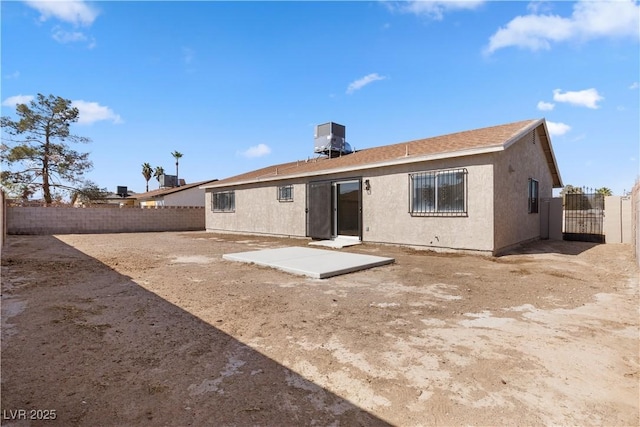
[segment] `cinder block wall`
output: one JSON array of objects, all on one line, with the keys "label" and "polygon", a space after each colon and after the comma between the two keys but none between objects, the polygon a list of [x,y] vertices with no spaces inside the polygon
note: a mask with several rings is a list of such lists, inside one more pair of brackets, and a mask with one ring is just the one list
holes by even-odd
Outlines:
[{"label": "cinder block wall", "polygon": [[0,190],[0,247],[3,246],[6,239],[6,231],[7,233],[6,224],[6,199],[4,191]]},{"label": "cinder block wall", "polygon": [[631,237],[637,264],[640,268],[640,180],[637,180],[632,190],[631,198],[632,202],[632,215],[631,213],[632,228]]},{"label": "cinder block wall", "polygon": [[7,207],[6,211],[7,229],[7,234],[24,234],[37,235],[137,232],[168,231],[186,231],[205,230],[205,211],[202,207],[127,208],[99,207],[76,208],[70,207]]}]

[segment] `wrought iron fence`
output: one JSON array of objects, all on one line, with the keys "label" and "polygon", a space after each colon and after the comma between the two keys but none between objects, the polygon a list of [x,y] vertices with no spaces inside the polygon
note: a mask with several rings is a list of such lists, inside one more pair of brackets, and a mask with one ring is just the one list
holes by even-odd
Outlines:
[{"label": "wrought iron fence", "polygon": [[604,194],[596,193],[594,189],[584,188],[579,188],[572,193],[563,195],[563,209],[564,219],[563,236],[564,240],[593,242],[598,243],[604,243],[603,221],[604,217]]}]

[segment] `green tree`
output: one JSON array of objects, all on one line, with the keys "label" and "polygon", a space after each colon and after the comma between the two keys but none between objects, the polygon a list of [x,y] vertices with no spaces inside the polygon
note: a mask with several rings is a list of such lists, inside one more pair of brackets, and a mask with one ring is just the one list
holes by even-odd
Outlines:
[{"label": "green tree", "polygon": [[179,160],[182,156],[183,158],[183,154],[177,151],[173,151],[175,152],[171,153],[173,157],[174,157],[176,161],[175,166],[176,164],[176,186],[179,186],[179,177],[178,172]]},{"label": "green tree", "polygon": [[152,166],[148,163],[143,163],[142,166],[142,174],[146,181],[146,192],[150,191],[149,190],[149,185],[148,183],[151,178],[153,174]]},{"label": "green tree", "polygon": [[45,203],[51,204],[55,197],[55,190],[73,191],[84,184],[83,175],[93,167],[87,153],[81,153],[72,149],[67,143],[88,143],[91,139],[71,134],[70,125],[78,121],[79,110],[71,105],[71,101],[54,95],[45,96],[39,93],[29,104],[18,104],[15,109],[19,120],[13,120],[9,117],[1,117],[0,122],[2,129],[2,140],[0,160],[4,167],[0,175],[0,182],[9,190],[27,197],[41,189]]},{"label": "green tree", "polygon": [[163,167],[159,166],[157,166],[154,171],[153,175],[157,180],[160,187],[160,177],[165,174]]},{"label": "green tree", "polygon": [[583,194],[583,189],[580,187],[576,187],[572,185],[565,185],[561,191],[560,194],[564,196],[564,195],[569,194]]},{"label": "green tree", "polygon": [[72,193],[71,202],[72,205],[78,201],[89,204],[97,202],[101,202],[105,200],[109,195],[109,191],[105,188],[101,188],[96,184],[90,181],[87,181],[84,186],[76,190]]},{"label": "green tree", "polygon": [[602,188],[598,188],[596,191],[597,194],[601,194],[605,196],[612,196],[613,194],[612,190],[606,187],[600,187]]}]

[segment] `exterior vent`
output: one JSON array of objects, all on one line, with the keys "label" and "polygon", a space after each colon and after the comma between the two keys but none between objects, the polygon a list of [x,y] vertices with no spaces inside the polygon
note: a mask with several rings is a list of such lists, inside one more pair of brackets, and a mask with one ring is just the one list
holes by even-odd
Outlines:
[{"label": "exterior vent", "polygon": [[160,176],[160,187],[168,188],[172,188],[177,186],[177,176],[175,175],[167,175],[165,174]]},{"label": "exterior vent", "polygon": [[314,153],[326,155],[330,157],[336,157],[354,152],[346,141],[346,130],[345,126],[332,122],[322,124],[315,127],[314,144]]}]

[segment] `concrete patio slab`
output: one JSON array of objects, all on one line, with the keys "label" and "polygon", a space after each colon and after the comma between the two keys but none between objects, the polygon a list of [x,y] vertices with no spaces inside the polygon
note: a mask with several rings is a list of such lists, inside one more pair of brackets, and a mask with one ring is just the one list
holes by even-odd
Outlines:
[{"label": "concrete patio slab", "polygon": [[250,263],[275,268],[289,273],[321,279],[392,263],[396,260],[391,258],[318,249],[302,247],[287,247],[282,248],[236,253],[222,255],[224,260]]}]

